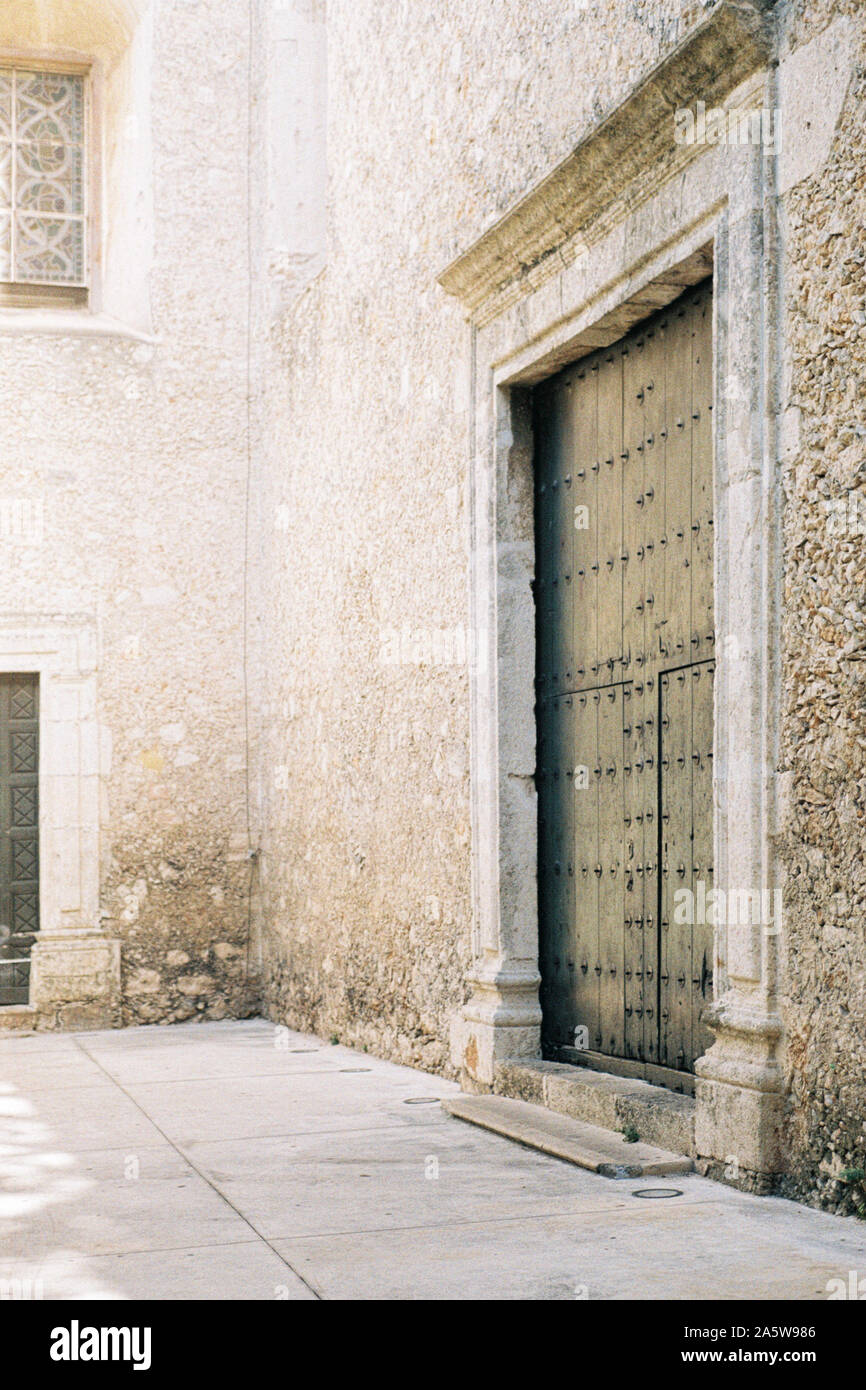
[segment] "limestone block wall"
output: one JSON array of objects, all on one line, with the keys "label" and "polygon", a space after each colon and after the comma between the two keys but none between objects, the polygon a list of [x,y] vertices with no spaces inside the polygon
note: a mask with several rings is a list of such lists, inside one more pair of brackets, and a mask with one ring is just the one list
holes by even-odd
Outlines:
[{"label": "limestone block wall", "polygon": [[[41,534],[0,536],[0,610],[41,631],[75,615],[94,636],[92,664],[99,778],[98,838],[88,844],[89,864],[99,855],[98,905],[73,922],[121,940],[123,1022],[151,1022],[244,1013],[252,1007],[246,971],[250,868],[247,855],[243,697],[243,500],[247,463],[247,156],[249,136],[248,7],[237,0],[163,0],[159,5],[96,4],[16,6],[14,34],[0,17],[0,46],[46,50],[54,40],[97,55],[103,87],[114,89],[122,120],[101,131],[103,169],[124,165],[127,180],[105,179],[103,258],[118,289],[98,313],[5,311],[0,316],[0,451],[3,498],[39,504]],[[102,23],[112,9],[135,26],[117,35]]]}]

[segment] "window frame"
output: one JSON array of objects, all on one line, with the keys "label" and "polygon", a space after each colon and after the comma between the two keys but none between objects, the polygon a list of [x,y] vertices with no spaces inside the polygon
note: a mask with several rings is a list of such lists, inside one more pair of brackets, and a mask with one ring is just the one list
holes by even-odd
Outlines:
[{"label": "window frame", "polygon": [[83,77],[84,115],[83,162],[84,243],[85,271],[83,285],[43,284],[25,281],[0,281],[0,309],[65,309],[92,310],[96,302],[100,259],[100,198],[99,85],[96,62],[79,54],[69,54],[53,50],[11,50],[0,47],[0,69],[77,75]]}]

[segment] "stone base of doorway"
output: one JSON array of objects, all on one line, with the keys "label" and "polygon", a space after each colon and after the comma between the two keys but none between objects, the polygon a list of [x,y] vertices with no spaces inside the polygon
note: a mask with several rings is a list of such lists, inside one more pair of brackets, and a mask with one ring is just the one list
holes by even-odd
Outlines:
[{"label": "stone base of doorway", "polygon": [[14,1032],[18,1034],[32,1032],[36,1030],[38,1017],[37,1010],[30,1005],[19,1004],[0,1006],[0,1033]]},{"label": "stone base of doorway", "polygon": [[121,1022],[120,941],[106,936],[101,929],[66,928],[54,931],[46,930],[39,933],[31,951],[30,1003],[0,1006],[0,1033],[46,1031],[90,1031],[119,1027]]},{"label": "stone base of doorway", "polygon": [[495,1068],[493,1089],[495,1094],[527,1102],[614,1133],[630,1128],[638,1133],[641,1142],[682,1155],[695,1156],[695,1098],[641,1080],[593,1070],[587,1067],[528,1059],[500,1062]]},{"label": "stone base of doorway", "polygon": [[452,1116],[491,1131],[516,1142],[608,1178],[629,1178],[676,1175],[693,1172],[693,1159],[638,1141],[630,1142],[621,1134],[577,1120],[535,1104],[494,1095],[482,1096],[463,1095],[442,1099],[441,1106]]}]

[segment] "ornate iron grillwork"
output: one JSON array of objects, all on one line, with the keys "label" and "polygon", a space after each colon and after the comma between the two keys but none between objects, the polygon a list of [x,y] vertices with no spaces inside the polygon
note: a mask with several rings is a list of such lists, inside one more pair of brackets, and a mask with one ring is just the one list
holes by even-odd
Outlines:
[{"label": "ornate iron grillwork", "polygon": [[12,284],[83,287],[86,282],[85,82],[81,74],[0,68],[0,281]]}]

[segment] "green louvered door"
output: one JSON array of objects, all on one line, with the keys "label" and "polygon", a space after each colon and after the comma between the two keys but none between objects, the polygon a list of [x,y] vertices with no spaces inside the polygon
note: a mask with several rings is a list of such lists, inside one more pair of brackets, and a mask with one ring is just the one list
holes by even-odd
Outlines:
[{"label": "green louvered door", "polygon": [[713,718],[712,285],[706,281],[606,350],[596,351],[536,388],[533,401],[536,463],[537,757],[541,998],[546,1054],[574,1060],[576,1054],[598,1053],[649,1068],[687,1073],[712,1039],[699,1018],[712,993],[713,932],[699,910],[712,885],[712,722]]},{"label": "green louvered door", "polygon": [[28,1003],[30,951],[39,923],[38,764],[39,722],[39,689],[36,675],[0,675],[0,1005]]}]

